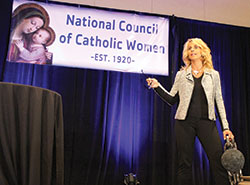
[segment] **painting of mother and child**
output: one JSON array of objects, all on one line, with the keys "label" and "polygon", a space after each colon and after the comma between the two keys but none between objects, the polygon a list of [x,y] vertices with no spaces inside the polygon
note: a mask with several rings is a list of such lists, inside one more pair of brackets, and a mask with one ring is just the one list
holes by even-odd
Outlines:
[{"label": "painting of mother and child", "polygon": [[7,59],[10,62],[28,63],[35,64],[52,64],[53,53],[49,52],[47,47],[51,45],[55,40],[55,33],[53,29],[49,25],[49,16],[46,10],[41,6],[37,4],[33,3],[27,3],[18,6],[14,11],[12,15],[12,19],[10,39],[9,49]]}]

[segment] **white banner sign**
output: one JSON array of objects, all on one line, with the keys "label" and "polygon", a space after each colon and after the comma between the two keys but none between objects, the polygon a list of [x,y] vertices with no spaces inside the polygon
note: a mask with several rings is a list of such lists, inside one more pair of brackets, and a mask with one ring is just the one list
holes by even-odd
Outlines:
[{"label": "white banner sign", "polygon": [[145,15],[141,15],[134,13],[121,12],[89,8],[77,7],[45,3],[15,0],[13,3],[13,11],[10,44],[9,48],[8,59],[11,62],[21,62],[39,64],[48,64],[74,67],[131,72],[141,73],[142,69],[146,73],[164,75],[168,75],[168,47],[169,25],[169,19],[162,17]]}]

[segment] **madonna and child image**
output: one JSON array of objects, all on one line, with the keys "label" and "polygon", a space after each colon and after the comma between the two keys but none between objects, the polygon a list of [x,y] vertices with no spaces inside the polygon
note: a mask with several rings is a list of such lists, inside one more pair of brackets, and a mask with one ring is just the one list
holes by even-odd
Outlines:
[{"label": "madonna and child image", "polygon": [[53,53],[49,52],[48,47],[54,43],[56,35],[54,31],[49,25],[49,21],[50,23],[48,12],[41,6],[37,4],[33,3],[26,3],[17,7],[14,11],[12,15],[11,32],[10,37],[9,52],[8,50],[7,60],[10,62],[28,63],[35,64],[52,64]]}]

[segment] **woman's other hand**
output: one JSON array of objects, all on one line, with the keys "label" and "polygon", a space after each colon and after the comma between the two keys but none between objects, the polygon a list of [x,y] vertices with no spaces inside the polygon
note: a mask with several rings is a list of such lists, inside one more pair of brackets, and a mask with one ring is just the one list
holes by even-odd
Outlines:
[{"label": "woman's other hand", "polygon": [[234,139],[234,135],[232,133],[229,129],[223,131],[224,140],[226,140],[226,138],[228,135],[230,140]]},{"label": "woman's other hand", "polygon": [[146,80],[148,84],[149,87],[152,88],[157,88],[159,85],[159,81],[158,83],[157,79],[153,78],[147,78]]}]

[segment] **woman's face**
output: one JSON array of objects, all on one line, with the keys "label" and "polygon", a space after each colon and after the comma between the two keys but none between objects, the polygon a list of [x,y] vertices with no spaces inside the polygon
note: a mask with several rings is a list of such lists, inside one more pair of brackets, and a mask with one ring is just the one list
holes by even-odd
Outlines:
[{"label": "woman's face", "polygon": [[35,32],[37,30],[42,27],[44,23],[43,19],[42,19],[39,17],[32,17],[30,18],[24,19],[20,25],[19,25],[21,30],[22,30],[23,33],[27,34]]},{"label": "woman's face", "polygon": [[189,42],[188,47],[188,57],[191,61],[200,59],[201,57],[201,48],[199,46],[192,42]]}]

